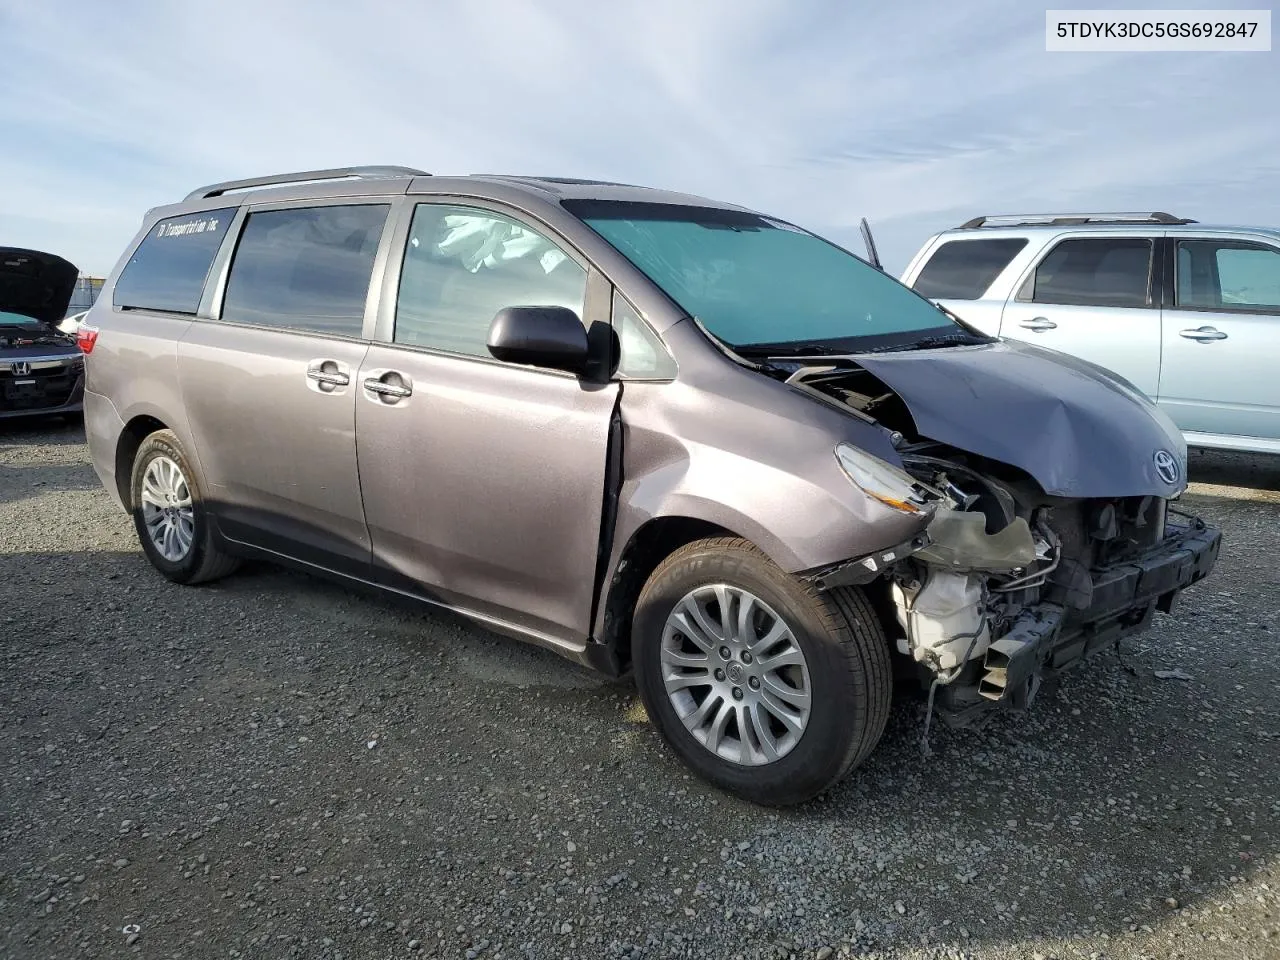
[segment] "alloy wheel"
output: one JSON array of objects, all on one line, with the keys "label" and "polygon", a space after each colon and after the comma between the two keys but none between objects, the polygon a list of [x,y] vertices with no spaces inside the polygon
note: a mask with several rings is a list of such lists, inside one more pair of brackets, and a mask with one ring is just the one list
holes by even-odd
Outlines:
[{"label": "alloy wheel", "polygon": [[689,732],[708,750],[725,760],[749,767],[775,762],[796,747],[810,718],[812,688],[806,659],[789,625],[760,598],[741,588],[722,583],[703,586],[689,592],[673,608],[664,627],[660,656],[663,683],[671,704]]},{"label": "alloy wheel", "polygon": [[152,544],[164,559],[177,564],[188,554],[194,541],[194,512],[190,490],[186,479],[177,463],[167,456],[157,456],[148,463],[143,476],[140,494],[142,514],[145,527]]}]

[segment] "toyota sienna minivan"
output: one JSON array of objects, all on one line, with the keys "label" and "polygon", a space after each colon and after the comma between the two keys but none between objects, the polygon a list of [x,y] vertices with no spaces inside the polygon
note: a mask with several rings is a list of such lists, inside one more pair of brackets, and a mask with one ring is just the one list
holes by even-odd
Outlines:
[{"label": "toyota sienna minivan", "polygon": [[1044,680],[1150,622],[1214,566],[1221,534],[1173,505],[1185,486],[1186,446],[1170,420],[1128,383],[1082,360],[981,334],[851,253],[793,224],[726,203],[614,183],[520,176],[435,177],[413,169],[380,167],[322,170],[214,184],[148,213],[77,335],[87,359],[86,428],[95,468],[109,492],[132,514],[143,551],[164,577],[190,585],[229,575],[243,557],[272,560],[448,609],[613,675],[633,671],[649,717],[680,758],[707,780],[757,803],[795,804],[831,786],[867,756],[883,733],[896,680],[917,683],[942,718],[961,725],[1003,708],[1026,709]]}]

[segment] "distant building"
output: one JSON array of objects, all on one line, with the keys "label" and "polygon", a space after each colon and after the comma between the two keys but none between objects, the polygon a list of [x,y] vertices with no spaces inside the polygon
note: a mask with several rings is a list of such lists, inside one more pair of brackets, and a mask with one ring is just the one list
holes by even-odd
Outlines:
[{"label": "distant building", "polygon": [[105,278],[98,278],[81,276],[77,280],[67,312],[67,317],[88,309],[93,305],[105,282]]}]

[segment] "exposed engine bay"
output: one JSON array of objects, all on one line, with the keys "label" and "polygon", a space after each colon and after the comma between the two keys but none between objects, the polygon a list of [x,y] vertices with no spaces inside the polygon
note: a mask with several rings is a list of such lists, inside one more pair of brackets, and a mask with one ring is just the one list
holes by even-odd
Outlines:
[{"label": "exposed engine bay", "polygon": [[888,429],[904,470],[916,483],[916,496],[931,510],[924,531],[911,542],[817,572],[811,577],[821,588],[853,583],[883,588],[882,620],[942,716],[954,725],[975,721],[996,706],[1026,707],[1043,681],[1092,652],[1148,625],[1157,609],[1170,610],[1177,591],[1207,574],[1216,559],[1220,535],[1197,519],[1172,509],[1169,497],[1144,493],[1132,496],[1070,497],[1049,495],[1027,470],[920,435],[908,400],[870,371],[850,362],[826,367],[797,363],[784,373],[789,384]]},{"label": "exposed engine bay", "polygon": [[[897,649],[928,670],[943,687],[958,682],[967,671],[967,691],[946,698],[948,707],[964,709],[973,706],[973,693],[983,700],[1028,704],[1044,670],[1025,673],[1010,668],[1028,645],[1043,637],[1048,628],[1065,626],[1072,613],[1094,607],[1094,573],[1143,554],[1164,541],[1167,500],[1148,496],[1096,502],[1055,500],[1036,491],[1033,483],[1004,480],[965,465],[966,455],[925,443],[903,449],[903,463],[912,475],[944,494],[927,528],[929,544],[898,564],[889,574],[892,601],[903,630]],[[1119,635],[1118,629],[1095,635],[1092,648]],[[1134,626],[1151,615],[1145,607],[1122,625]]]},{"label": "exposed engine bay", "polygon": [[16,328],[0,325],[0,350],[20,347],[37,346],[75,346],[76,342],[75,338],[69,335],[53,329],[44,328],[37,331],[23,331]]}]

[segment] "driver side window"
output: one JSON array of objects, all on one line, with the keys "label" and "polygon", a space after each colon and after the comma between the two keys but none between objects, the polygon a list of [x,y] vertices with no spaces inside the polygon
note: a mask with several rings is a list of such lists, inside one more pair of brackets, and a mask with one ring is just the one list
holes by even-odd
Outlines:
[{"label": "driver side window", "polygon": [[396,306],[394,342],[420,346],[468,356],[490,357],[486,344],[491,323],[498,311],[511,306],[563,306],[583,317],[587,271],[550,240],[515,220],[481,208],[423,203],[415,208],[404,258]]}]

